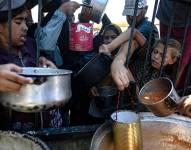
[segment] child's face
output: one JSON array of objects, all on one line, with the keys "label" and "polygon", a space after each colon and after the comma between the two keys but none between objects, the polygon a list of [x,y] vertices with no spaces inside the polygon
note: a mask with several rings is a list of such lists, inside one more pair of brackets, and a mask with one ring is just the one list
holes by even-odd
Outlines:
[{"label": "child's face", "polygon": [[[143,8],[142,10],[138,16],[136,16],[136,25],[140,23],[140,22],[145,16],[145,11]],[[127,22],[131,27],[133,20],[133,16],[127,15],[126,18]]]},{"label": "child's face", "polygon": [[[12,19],[12,24],[11,28],[12,32],[12,44],[14,47],[18,47],[23,46],[26,40],[27,33],[28,29],[26,22],[27,18],[27,12],[25,12],[27,11],[23,12]],[[3,24],[0,24],[0,33],[3,39],[3,41],[2,41],[4,45],[8,45],[9,41],[9,24],[7,23]]]},{"label": "child's face", "polygon": [[117,36],[117,34],[112,30],[108,30],[104,32],[103,38],[103,42],[104,44],[108,44],[112,42]]},{"label": "child's face", "polygon": [[[153,67],[159,70],[161,65],[163,55],[164,49],[164,45],[160,43],[153,49],[151,56],[151,63]],[[173,48],[168,46],[167,49],[167,50],[163,66],[170,65],[174,63],[174,59],[172,57],[172,52]]]}]

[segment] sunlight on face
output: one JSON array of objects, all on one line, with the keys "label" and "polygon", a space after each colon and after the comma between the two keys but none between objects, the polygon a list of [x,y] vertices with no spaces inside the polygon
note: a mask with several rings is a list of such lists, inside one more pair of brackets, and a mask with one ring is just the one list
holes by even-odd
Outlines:
[{"label": "sunlight on face", "polygon": [[[159,70],[161,66],[162,59],[164,50],[164,45],[160,43],[153,49],[151,56],[151,63],[153,67]],[[163,66],[170,65],[174,63],[174,61],[172,57],[172,49],[174,48],[168,47],[167,46],[167,50]]]},{"label": "sunlight on face", "polygon": [[104,44],[108,44],[112,42],[117,36],[117,34],[112,30],[108,30],[104,32],[103,38],[103,42]]}]

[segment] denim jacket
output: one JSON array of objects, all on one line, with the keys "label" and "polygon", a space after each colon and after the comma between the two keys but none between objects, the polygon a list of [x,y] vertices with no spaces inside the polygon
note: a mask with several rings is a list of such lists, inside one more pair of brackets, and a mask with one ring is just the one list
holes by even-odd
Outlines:
[{"label": "denim jacket", "polygon": [[58,39],[61,32],[62,28],[63,25],[66,20],[66,16],[63,12],[58,9],[54,12],[54,13],[50,20],[47,24],[46,26],[38,28],[35,34],[37,42],[38,48],[43,52],[46,54],[51,55],[51,56],[53,60],[57,66],[61,66],[63,64],[63,60],[62,59],[60,50],[58,46]]}]

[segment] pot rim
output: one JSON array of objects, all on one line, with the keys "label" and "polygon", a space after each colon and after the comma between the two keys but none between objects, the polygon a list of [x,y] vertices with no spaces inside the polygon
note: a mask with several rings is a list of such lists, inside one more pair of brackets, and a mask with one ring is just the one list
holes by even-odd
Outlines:
[{"label": "pot rim", "polygon": [[50,68],[36,67],[23,67],[22,70],[22,72],[18,73],[19,75],[28,76],[60,76],[65,75],[72,74],[72,71],[71,70],[61,69]]},{"label": "pot rim", "polygon": [[[139,114],[133,111],[129,110],[118,110],[114,112],[113,112],[110,117],[111,117],[112,121],[119,124],[132,124],[136,123],[140,121],[140,117]],[[132,117],[130,121],[126,122],[128,121],[122,121],[117,119],[116,121],[114,117],[116,117],[117,112],[118,113],[126,113],[127,115],[127,112],[129,116],[130,114],[129,118]]]},{"label": "pot rim", "polygon": [[[174,89],[173,88],[173,84],[171,80],[169,78],[165,77],[161,77],[156,79],[151,80],[144,85],[141,89],[139,93],[138,97],[142,104],[149,106],[152,106],[160,103],[166,99],[168,97],[169,97]],[[140,96],[142,92],[145,88],[145,87],[151,83],[152,82],[153,82],[157,80],[163,80],[161,79],[166,80],[171,84],[171,88],[167,95],[162,99],[159,101],[152,103],[152,104],[144,102],[141,100]]]}]

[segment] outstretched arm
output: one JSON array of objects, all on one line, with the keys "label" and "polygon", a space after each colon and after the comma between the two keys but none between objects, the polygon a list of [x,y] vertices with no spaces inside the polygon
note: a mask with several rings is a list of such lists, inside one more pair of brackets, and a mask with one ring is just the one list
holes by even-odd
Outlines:
[{"label": "outstretched arm", "polygon": [[[128,30],[126,30],[126,31],[122,33],[110,43],[108,44],[104,44],[100,47],[99,52],[108,53],[110,53],[118,47],[125,43],[125,42],[129,41],[132,29],[133,28],[128,28]],[[134,41],[135,39],[139,45],[142,46],[145,44],[146,40],[144,36],[136,29],[134,29],[133,37]]]},{"label": "outstretched arm", "polygon": [[[116,84],[118,88],[118,89],[122,91],[123,90],[127,87],[128,87],[130,81],[134,81],[133,75],[131,74],[130,70],[126,68],[125,64],[128,51],[129,42],[127,42],[123,44],[120,49],[117,55],[112,63],[111,68],[111,74],[113,78],[113,79]],[[133,41],[131,46],[131,50],[133,51],[138,47],[138,43],[135,41]]]},{"label": "outstretched arm", "polygon": [[77,2],[71,1],[61,4],[61,5],[54,13],[51,19],[46,25],[47,26],[42,27],[36,31],[36,38],[38,42],[37,42],[40,49],[43,50],[50,51],[54,51],[56,48],[58,39],[62,29],[62,27],[65,21],[66,21],[67,15],[72,15],[80,6]]}]

